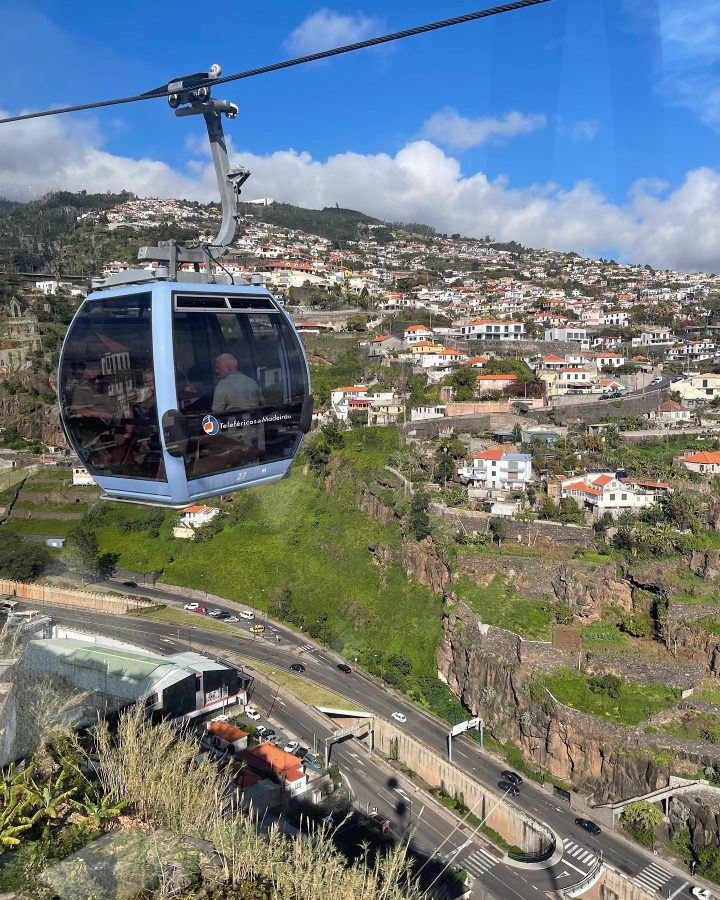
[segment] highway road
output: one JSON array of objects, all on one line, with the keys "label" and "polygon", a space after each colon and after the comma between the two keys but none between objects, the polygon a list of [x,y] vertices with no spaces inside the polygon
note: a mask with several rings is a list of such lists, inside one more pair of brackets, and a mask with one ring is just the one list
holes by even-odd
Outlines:
[{"label": "highway road", "polygon": [[[52,607],[53,618],[59,622],[91,629],[164,652],[172,652],[173,647],[190,643],[194,649],[219,655],[238,654],[245,659],[257,659],[285,669],[300,661],[306,668],[304,676],[388,720],[393,711],[401,711],[408,717],[404,726],[426,744],[441,753],[447,753],[447,726],[425,711],[392,692],[366,673],[354,669],[348,676],[336,670],[340,658],[283,625],[268,621],[255,610],[256,620],[266,625],[266,632],[260,637],[253,637],[248,630],[253,623],[241,621],[235,628],[238,636],[196,628],[170,625],[129,616],[120,617]],[[605,830],[598,836],[591,836],[574,823],[575,815],[564,800],[548,794],[533,782],[526,782],[519,797],[513,802],[561,835],[565,846],[564,858],[554,869],[522,874],[530,893],[526,893],[522,884],[518,883],[517,897],[537,896],[538,891],[554,890],[580,880],[593,866],[601,850],[606,860],[640,884],[657,892],[659,897],[689,900],[690,879],[679,878],[671,866],[616,833]],[[462,735],[453,741],[453,762],[485,785],[496,786],[506,764]],[[170,606],[182,606],[183,601],[176,595],[157,589],[125,587],[126,591],[156,598]],[[518,870],[502,866],[505,896],[509,896],[507,878]],[[229,600],[216,605],[235,614],[240,607]],[[459,855],[459,865],[475,852],[475,847],[467,846],[467,853]],[[483,884],[493,878],[493,866],[488,873],[478,872]],[[207,605],[214,607],[212,598]]]}]

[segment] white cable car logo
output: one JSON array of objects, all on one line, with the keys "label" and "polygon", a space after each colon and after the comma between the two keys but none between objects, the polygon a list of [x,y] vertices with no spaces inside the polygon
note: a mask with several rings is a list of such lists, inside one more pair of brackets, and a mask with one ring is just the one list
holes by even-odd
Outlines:
[{"label": "white cable car logo", "polygon": [[206,415],[202,421],[202,428],[205,433],[209,435],[214,435],[218,433],[219,429],[219,424],[216,418],[211,415]]}]

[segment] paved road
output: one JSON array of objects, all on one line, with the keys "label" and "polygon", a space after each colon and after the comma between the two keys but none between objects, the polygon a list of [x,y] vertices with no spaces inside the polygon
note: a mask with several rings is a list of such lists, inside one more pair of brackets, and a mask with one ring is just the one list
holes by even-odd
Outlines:
[{"label": "paved road", "polygon": [[[359,669],[346,676],[335,668],[339,658],[280,624],[267,621],[267,630],[262,637],[254,638],[249,631],[252,621],[237,624],[238,638],[223,633],[121,617],[52,608],[56,621],[85,625],[145,646],[152,640],[154,648],[167,652],[187,641],[198,651],[207,650],[220,656],[233,652],[287,669],[300,660],[307,668],[304,676],[388,720],[393,711],[402,711],[407,717],[406,728],[441,754],[447,751],[447,728],[427,712],[393,693]],[[546,882],[534,890],[552,890],[578,881],[593,868],[594,859],[601,850],[606,860],[645,887],[653,886],[661,897],[673,896],[685,900],[690,897],[687,881],[674,876],[661,860],[615,833],[605,830],[598,836],[591,836],[574,823],[575,815],[564,800],[549,795],[533,782],[526,782],[520,797],[513,802],[555,830],[562,838],[567,851],[559,866],[541,877]],[[453,740],[453,762],[485,785],[496,786],[506,763],[479,749],[477,744],[462,736]],[[156,597],[169,605],[182,605],[182,599],[161,590],[142,588],[135,593]],[[227,601],[217,606],[236,613],[237,605]],[[547,878],[554,882],[553,886],[547,885]]]}]

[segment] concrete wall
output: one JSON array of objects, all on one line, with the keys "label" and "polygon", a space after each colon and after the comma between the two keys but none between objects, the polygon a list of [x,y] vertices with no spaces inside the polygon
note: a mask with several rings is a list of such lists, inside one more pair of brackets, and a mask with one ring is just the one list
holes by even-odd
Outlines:
[{"label": "concrete wall", "polygon": [[33,583],[23,583],[0,578],[0,594],[14,595],[19,599],[25,599],[35,602],[79,608],[119,615],[134,610],[147,608],[154,605],[151,600],[135,597],[119,597],[83,591],[60,588]]},{"label": "concrete wall", "polygon": [[571,405],[559,405],[552,410],[530,410],[527,416],[541,423],[549,422],[549,416],[552,411],[554,420],[559,424],[572,424],[581,422],[594,423],[610,422],[614,419],[637,415],[644,415],[653,410],[663,401],[669,399],[670,393],[666,390],[658,390],[613,401],[600,401],[596,399],[589,402],[580,403],[576,402]]},{"label": "concrete wall", "polygon": [[539,852],[548,846],[547,830],[538,822],[508,803],[501,803],[495,808],[502,795],[494,792],[475,781],[403,730],[381,719],[374,719],[374,748],[389,757],[396,758],[419,775],[432,787],[439,787],[452,797],[463,793],[465,805],[480,819],[487,817],[486,824],[495,830],[510,843],[516,845],[526,852]]},{"label": "concrete wall", "polygon": [[645,889],[611,866],[606,865],[602,879],[594,886],[581,896],[586,900],[657,900],[658,895]]}]

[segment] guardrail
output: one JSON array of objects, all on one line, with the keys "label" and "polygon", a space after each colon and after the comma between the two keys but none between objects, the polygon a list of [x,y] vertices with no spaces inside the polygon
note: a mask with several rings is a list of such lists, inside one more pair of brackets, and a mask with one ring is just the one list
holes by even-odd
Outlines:
[{"label": "guardrail", "polygon": [[604,867],[602,852],[593,869],[579,881],[577,883],[562,890],[560,896],[563,898],[575,898],[580,896],[588,889],[598,882]]}]

